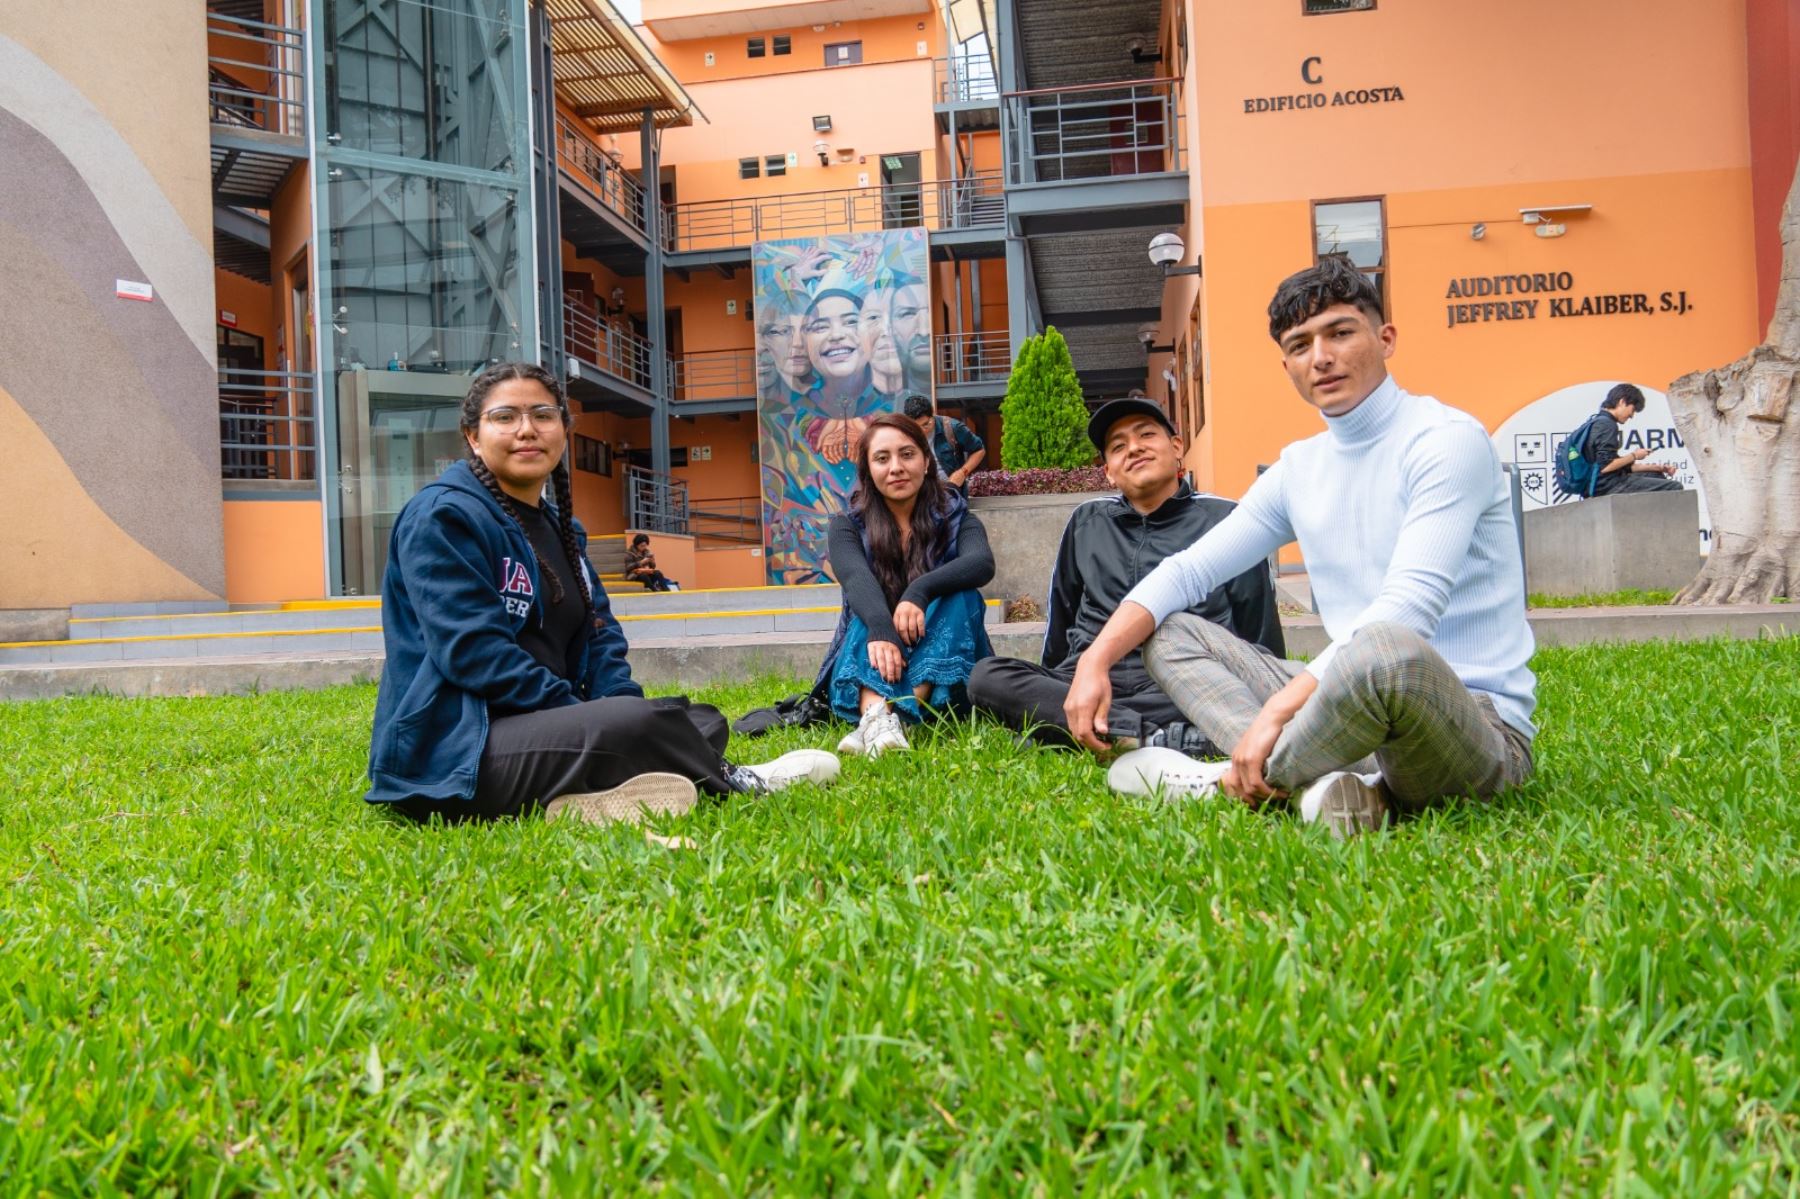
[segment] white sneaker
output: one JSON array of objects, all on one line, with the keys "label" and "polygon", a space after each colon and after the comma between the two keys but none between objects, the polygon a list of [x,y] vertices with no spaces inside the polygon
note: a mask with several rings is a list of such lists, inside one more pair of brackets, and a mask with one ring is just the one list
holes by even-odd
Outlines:
[{"label": "white sneaker", "polygon": [[743,781],[750,789],[760,793],[777,792],[799,782],[810,782],[821,786],[828,785],[836,780],[840,772],[840,764],[837,756],[827,751],[815,749],[797,749],[766,763],[732,766],[729,772],[733,782]]},{"label": "white sneaker", "polygon": [[1346,840],[1361,833],[1381,828],[1388,821],[1390,806],[1386,786],[1379,772],[1360,774],[1347,771],[1338,771],[1323,776],[1301,793],[1299,814],[1303,822],[1323,824],[1335,839]]},{"label": "white sneaker", "polygon": [[572,817],[591,824],[605,824],[615,822],[639,823],[645,814],[683,814],[693,809],[698,801],[698,790],[690,779],[673,773],[653,772],[633,777],[613,788],[601,792],[568,794],[554,799],[545,808],[546,818],[551,820]]},{"label": "white sneaker", "polygon": [[872,758],[890,750],[902,750],[910,748],[898,715],[890,706],[884,703],[871,707],[864,711],[857,727],[840,741],[838,749],[840,753],[865,756]]},{"label": "white sneaker", "polygon": [[1137,796],[1159,795],[1164,799],[1205,798],[1220,794],[1218,783],[1230,765],[1229,761],[1199,761],[1167,747],[1147,747],[1120,754],[1108,769],[1108,786],[1114,793]]}]

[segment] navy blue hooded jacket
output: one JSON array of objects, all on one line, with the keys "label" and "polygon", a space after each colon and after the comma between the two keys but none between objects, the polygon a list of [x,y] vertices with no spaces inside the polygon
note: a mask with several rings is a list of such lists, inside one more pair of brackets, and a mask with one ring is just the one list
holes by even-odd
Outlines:
[{"label": "navy blue hooded jacket", "polygon": [[382,593],[386,659],[374,714],[367,801],[390,802],[413,798],[437,801],[465,800],[472,797],[490,718],[576,704],[601,697],[644,694],[630,676],[624,636],[585,560],[587,537],[578,521],[573,526],[580,564],[594,597],[595,620],[582,646],[573,683],[544,668],[517,640],[527,621],[544,621],[542,589],[535,557],[525,531],[506,514],[464,461],[458,461],[406,503],[393,529]]}]

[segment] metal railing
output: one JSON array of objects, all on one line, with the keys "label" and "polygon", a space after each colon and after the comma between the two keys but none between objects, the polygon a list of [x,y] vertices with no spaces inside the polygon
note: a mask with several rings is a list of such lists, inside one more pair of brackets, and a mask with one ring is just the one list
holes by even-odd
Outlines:
[{"label": "metal railing", "polygon": [[305,68],[303,30],[210,12],[206,16],[209,45],[209,100],[212,123],[239,129],[251,129],[297,137],[305,136]]},{"label": "metal railing", "polygon": [[1009,332],[1003,330],[933,336],[933,346],[936,383],[941,386],[1001,381],[1009,378],[1012,362]]},{"label": "metal railing", "polygon": [[643,388],[651,387],[651,347],[647,340],[628,330],[612,324],[605,323],[573,293],[565,293],[563,305],[565,353],[618,378]]},{"label": "metal railing", "polygon": [[753,349],[732,349],[691,353],[670,359],[675,402],[755,397],[758,393],[756,353]]},{"label": "metal railing", "polygon": [[1008,177],[1013,184],[1095,178],[1139,176],[1181,170],[1181,81],[1175,78],[1006,93],[1003,99]]},{"label": "metal railing", "polygon": [[952,104],[996,101],[1000,94],[991,58],[985,53],[953,54],[934,59],[934,92],[937,104]]},{"label": "metal railing", "polygon": [[690,531],[688,489],[686,481],[636,466],[627,466],[625,474],[626,528],[630,530],[688,535]]},{"label": "metal railing", "polygon": [[669,206],[667,248],[672,251],[730,248],[780,238],[807,237],[922,226],[938,231],[1003,225],[1006,213],[1003,182],[998,171],[980,173],[952,180],[692,202]]},{"label": "metal railing", "polygon": [[640,231],[647,231],[643,189],[639,181],[585,136],[567,119],[559,116],[557,122],[557,145],[559,162],[593,196]]},{"label": "metal railing", "polygon": [[316,419],[314,403],[315,377],[309,373],[259,371],[225,367],[219,369],[220,443],[223,480],[313,480],[316,476]]},{"label": "metal railing", "polygon": [[696,538],[748,544],[761,543],[761,501],[758,496],[724,499],[691,500],[689,513],[689,529]]}]

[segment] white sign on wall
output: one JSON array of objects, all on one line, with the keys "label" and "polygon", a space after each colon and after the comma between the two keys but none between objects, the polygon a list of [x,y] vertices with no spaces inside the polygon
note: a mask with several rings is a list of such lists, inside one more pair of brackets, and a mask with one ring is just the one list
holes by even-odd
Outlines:
[{"label": "white sign on wall", "polygon": [[[1552,462],[1557,447],[1591,415],[1597,412],[1604,397],[1617,381],[1595,381],[1562,388],[1520,408],[1492,436],[1500,461],[1512,463],[1519,474],[1525,511],[1571,500],[1556,487]],[[1710,523],[1705,496],[1690,456],[1675,425],[1665,393],[1639,384],[1645,398],[1645,407],[1620,430],[1622,449],[1646,448],[1649,463],[1673,463],[1677,469],[1673,478],[1689,489],[1699,492],[1699,529],[1703,553],[1709,547]]]}]

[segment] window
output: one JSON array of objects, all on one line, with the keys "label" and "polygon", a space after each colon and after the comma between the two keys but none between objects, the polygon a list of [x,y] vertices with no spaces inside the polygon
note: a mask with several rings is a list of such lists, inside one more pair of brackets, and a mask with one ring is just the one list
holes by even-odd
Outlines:
[{"label": "window", "polygon": [[765,160],[766,174],[770,177],[785,176],[787,168],[785,155],[777,155],[769,155]]},{"label": "window", "polygon": [[1379,196],[1341,200],[1315,201],[1312,205],[1316,261],[1332,254],[1348,258],[1375,286],[1382,299],[1384,312],[1387,308],[1385,246],[1385,200]]},{"label": "window", "polygon": [[1377,0],[1302,0],[1303,15],[1317,15],[1343,12],[1368,11],[1375,9]]},{"label": "window", "polygon": [[842,43],[827,44],[824,48],[824,65],[829,67],[860,64],[862,60],[862,44],[859,40]]},{"label": "window", "polygon": [[760,163],[758,159],[753,157],[739,159],[740,178],[747,179],[760,177]]},{"label": "window", "polygon": [[747,58],[760,58],[765,56],[765,40],[760,37],[747,39]]},{"label": "window", "polygon": [[786,56],[791,54],[791,38],[787,35],[775,35],[772,39],[772,55],[777,56]]},{"label": "window", "polygon": [[612,452],[609,444],[577,433],[574,438],[574,465],[577,470],[605,477],[612,477]]}]

